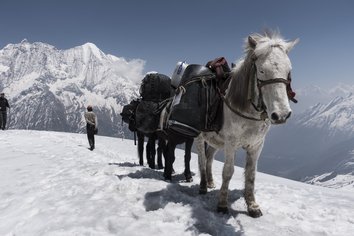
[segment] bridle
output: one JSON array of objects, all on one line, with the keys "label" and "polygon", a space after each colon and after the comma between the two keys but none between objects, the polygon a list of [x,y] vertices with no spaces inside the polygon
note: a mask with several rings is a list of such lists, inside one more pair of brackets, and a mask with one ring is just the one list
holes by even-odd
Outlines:
[{"label": "bridle", "polygon": [[254,103],[251,98],[251,103],[254,108],[256,111],[261,113],[259,118],[248,116],[233,108],[223,95],[221,95],[222,98],[224,102],[228,107],[229,109],[238,115],[249,120],[262,121],[266,120],[268,117],[266,110],[267,109],[264,103],[261,88],[270,84],[283,83],[285,84],[287,93],[288,99],[295,103],[299,102],[295,99],[295,97],[296,93],[292,91],[291,84],[291,73],[289,72],[287,79],[281,78],[276,78],[264,81],[259,79],[257,76],[257,71],[255,63],[255,59],[252,67],[252,71],[254,71],[256,78],[253,79],[255,79],[257,84],[256,84],[258,91],[258,99],[257,104]]},{"label": "bridle", "polygon": [[295,97],[296,93],[292,90],[291,85],[291,80],[292,82],[291,76],[291,72],[289,72],[287,79],[279,78],[277,78],[265,81],[259,80],[257,77],[257,86],[259,90],[264,86],[270,84],[279,83],[283,83],[286,85],[287,95],[289,99],[290,100],[295,103],[299,102],[295,99]]},{"label": "bridle", "polygon": [[281,83],[285,84],[287,93],[288,99],[295,103],[299,102],[295,99],[295,97],[296,93],[294,92],[293,91],[291,87],[291,73],[289,72],[287,79],[281,78],[276,78],[268,80],[263,81],[258,78],[256,78],[258,91],[259,96],[257,105],[252,102],[252,104],[258,112],[259,111],[266,110],[266,108],[263,101],[262,91],[261,88],[267,85],[279,83]]}]

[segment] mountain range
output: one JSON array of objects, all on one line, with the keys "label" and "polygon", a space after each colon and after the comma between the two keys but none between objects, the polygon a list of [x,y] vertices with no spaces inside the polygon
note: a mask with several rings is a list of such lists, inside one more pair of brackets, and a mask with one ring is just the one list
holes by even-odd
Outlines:
[{"label": "mountain range", "polygon": [[289,123],[285,125],[272,127],[265,145],[263,152],[263,160],[260,161],[260,168],[266,172],[292,179],[320,185],[336,187],[349,186],[354,187],[354,95],[350,93],[345,97],[337,96],[326,104],[317,104],[290,119]]},{"label": "mountain range", "polygon": [[18,44],[9,44],[0,50],[0,90],[5,93],[10,102],[9,127],[16,129],[51,130],[55,131],[76,132],[82,132],[86,129],[83,114],[87,105],[92,105],[99,118],[99,133],[108,136],[121,136],[129,133],[121,125],[121,118],[119,114],[123,106],[130,101],[132,97],[137,96],[138,83],[143,77],[142,73],[145,62],[139,59],[128,60],[104,53],[91,42],[80,46],[65,50],[60,50],[51,45],[39,42],[31,43],[25,40]]}]

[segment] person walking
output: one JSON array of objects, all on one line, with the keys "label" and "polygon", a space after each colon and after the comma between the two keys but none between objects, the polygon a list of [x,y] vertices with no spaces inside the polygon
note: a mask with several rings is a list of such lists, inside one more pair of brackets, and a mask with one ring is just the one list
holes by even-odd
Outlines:
[{"label": "person walking", "polygon": [[5,97],[5,95],[2,91],[2,93],[0,93],[0,128],[3,130],[5,130],[7,121],[7,108],[11,109],[10,108],[8,101]]},{"label": "person walking", "polygon": [[87,108],[87,112],[85,112],[84,116],[87,124],[86,126],[87,132],[87,136],[90,147],[89,149],[92,151],[95,147],[95,141],[94,136],[97,131],[97,119],[96,115],[93,111],[93,109],[91,105],[90,104]]}]

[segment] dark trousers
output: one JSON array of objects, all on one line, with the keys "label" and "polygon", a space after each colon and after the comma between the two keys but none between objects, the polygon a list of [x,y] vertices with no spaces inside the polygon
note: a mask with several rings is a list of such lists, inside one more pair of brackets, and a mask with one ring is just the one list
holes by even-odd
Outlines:
[{"label": "dark trousers", "polygon": [[94,130],[95,128],[93,125],[89,124],[87,124],[87,136],[90,147],[90,148],[92,151],[95,147]]},{"label": "dark trousers", "polygon": [[5,130],[6,126],[7,118],[7,113],[6,111],[4,112],[0,112],[0,128],[3,130]]}]

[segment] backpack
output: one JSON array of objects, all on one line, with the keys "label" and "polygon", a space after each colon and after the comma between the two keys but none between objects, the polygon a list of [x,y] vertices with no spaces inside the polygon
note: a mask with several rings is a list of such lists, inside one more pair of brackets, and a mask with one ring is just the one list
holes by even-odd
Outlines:
[{"label": "backpack", "polygon": [[140,91],[139,91],[143,101],[150,101],[159,102],[168,98],[171,96],[171,78],[163,74],[157,73],[151,73],[146,75],[143,79],[140,87]]},{"label": "backpack", "polygon": [[136,126],[136,121],[135,117],[136,109],[140,102],[140,100],[138,99],[134,99],[136,100],[133,100],[128,104],[124,106],[121,113],[120,114],[122,118],[122,123],[124,122],[128,124],[128,127],[131,132],[137,131]]}]

